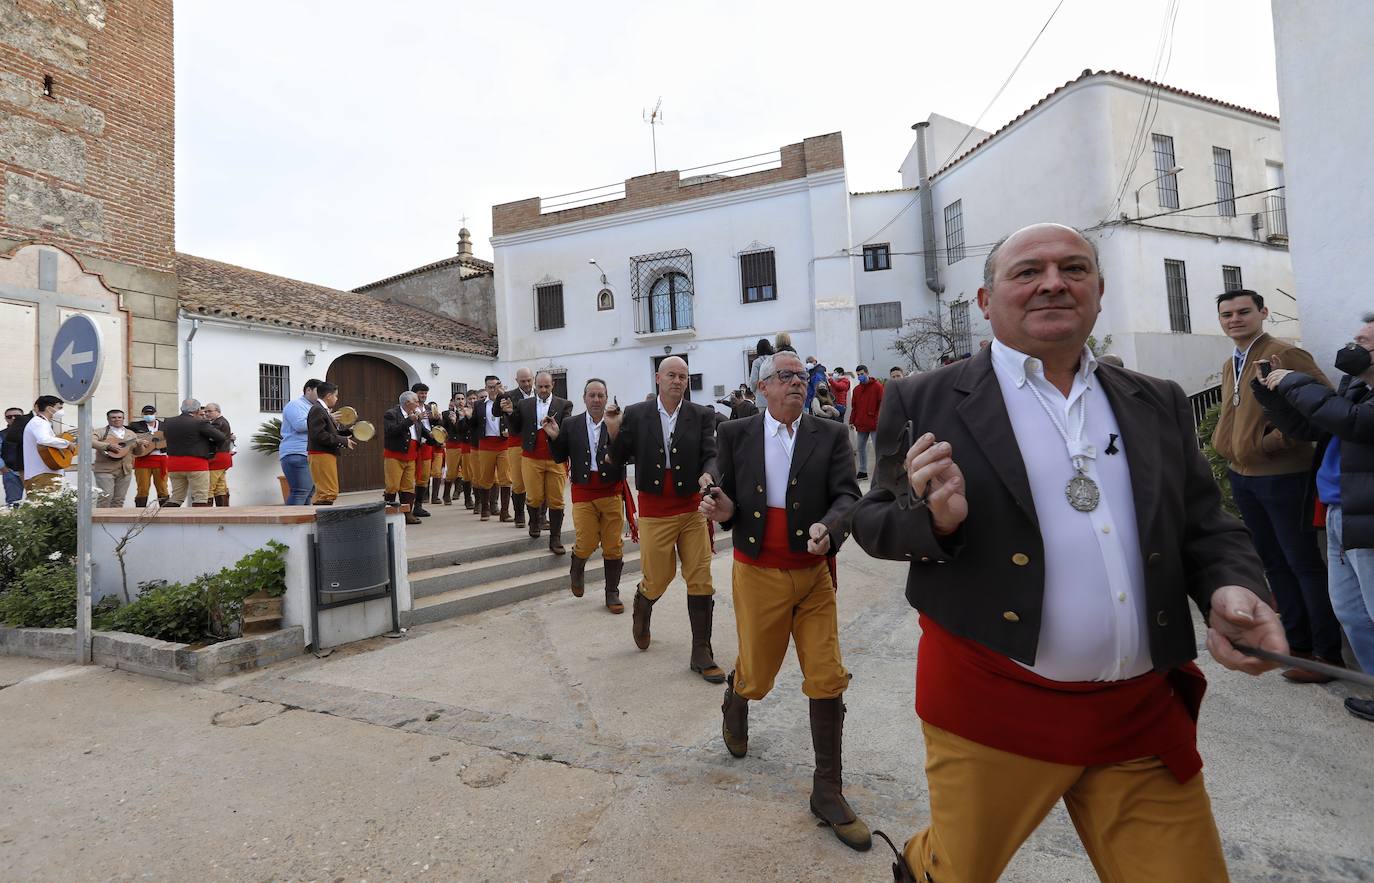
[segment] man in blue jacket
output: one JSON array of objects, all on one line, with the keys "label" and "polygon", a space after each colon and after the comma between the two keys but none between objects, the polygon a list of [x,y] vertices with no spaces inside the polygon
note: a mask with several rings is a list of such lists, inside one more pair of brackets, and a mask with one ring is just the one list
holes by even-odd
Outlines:
[{"label": "man in blue jacket", "polygon": [[281,442],[279,453],[283,473],[288,483],[289,493],[286,505],[307,505],[314,490],[314,483],[311,476],[307,451],[308,445],[308,414],[318,399],[317,389],[322,381],[312,378],[305,383],[302,395],[285,406],[282,413]]}]

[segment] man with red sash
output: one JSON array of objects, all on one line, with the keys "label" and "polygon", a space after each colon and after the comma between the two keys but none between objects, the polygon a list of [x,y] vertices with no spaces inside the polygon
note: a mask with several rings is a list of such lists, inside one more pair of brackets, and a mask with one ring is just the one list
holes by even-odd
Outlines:
[{"label": "man with red sash", "polygon": [[1055,804],[1062,799],[1099,877],[1105,881],[1220,881],[1229,879],[1196,748],[1196,719],[1206,681],[1197,667],[1190,601],[1208,618],[1208,649],[1223,666],[1256,674],[1275,666],[1241,654],[1232,642],[1287,652],[1283,629],[1267,603],[1263,570],[1242,524],[1221,510],[1218,488],[1200,451],[1187,397],[1176,384],[1098,362],[1085,344],[1099,312],[1104,286],[1095,246],[1076,230],[1057,224],[1037,224],[1014,233],[989,253],[978,298],[995,338],[991,346],[953,366],[889,382],[880,414],[873,490],[853,509],[853,536],[874,557],[911,562],[905,596],[920,613],[915,706],[924,732],[931,824],[907,842],[892,870],[897,881],[993,881]]},{"label": "man with red sash", "polygon": [[227,507],[231,504],[227,482],[227,471],[232,468],[233,450],[235,437],[230,424],[223,415],[220,405],[216,403],[205,403],[204,412],[211,425],[225,435],[225,441],[219,445],[211,459],[209,467],[210,477],[210,498],[215,506]]},{"label": "man with red sash", "polygon": [[316,490],[312,502],[314,506],[334,505],[339,494],[338,457],[343,451],[352,449],[356,446],[351,429],[340,427],[334,417],[333,412],[338,405],[339,389],[337,385],[329,382],[321,382],[316,389],[318,397],[307,415],[307,452],[311,474]]},{"label": "man with red sash", "polygon": [[417,395],[420,408],[420,414],[417,423],[421,441],[415,457],[415,499],[413,511],[419,517],[423,518],[432,515],[424,507],[424,503],[430,501],[431,480],[434,474],[434,460],[436,452],[442,458],[443,448],[430,436],[430,431],[433,427],[433,408],[428,401],[429,386],[420,382],[413,385],[410,391]]},{"label": "man with red sash", "polygon": [[584,386],[585,412],[566,417],[558,425],[546,428],[554,457],[570,464],[575,540],[570,569],[570,588],[575,597],[583,597],[586,562],[600,545],[602,550],[605,572],[605,606],[611,613],[622,614],[624,609],[618,589],[623,569],[623,503],[625,468],[609,462],[609,438],[604,422],[608,395],[605,381],[592,377]]},{"label": "man with red sash", "polygon": [[444,464],[442,504],[446,506],[452,505],[454,486],[458,485],[458,494],[462,494],[464,487],[462,467],[463,451],[464,446],[459,428],[459,421],[461,417],[462,393],[452,396],[448,409],[441,414],[441,422],[447,436],[444,446]]},{"label": "man with red sash", "polygon": [[418,524],[422,522],[413,507],[416,494],[415,469],[422,439],[419,423],[424,412],[416,393],[407,390],[400,395],[398,405],[383,414],[384,479],[385,483],[384,500],[390,506],[399,504],[413,506],[405,514],[405,524]]},{"label": "man with red sash", "polygon": [[605,414],[605,427],[610,436],[610,459],[617,465],[635,464],[640,511],[640,541],[642,577],[634,599],[632,636],[639,649],[646,650],[651,641],[650,622],[653,607],[675,575],[678,560],[687,586],[689,619],[692,631],[691,669],[710,683],[723,683],[726,675],[715,663],[710,642],[714,602],[710,568],[712,551],[706,519],[698,510],[702,489],[712,484],[716,450],[714,410],[685,400],[690,378],[686,361],[675,356],[662,360],[656,375],[659,396],[629,406],[622,415],[615,408]]},{"label": "man with red sash", "polygon": [[[140,508],[147,507],[150,489],[154,491],[159,505],[165,505],[170,499],[167,474],[165,439],[157,437],[147,454],[135,458],[134,463],[136,491],[134,506]],[[134,432],[152,437],[163,429],[155,407],[150,404],[142,408],[141,419],[131,426]]]},{"label": "man with red sash", "polygon": [[501,402],[510,396],[504,392],[499,377],[488,374],[485,379],[487,398],[479,402],[465,421],[469,441],[477,451],[476,502],[481,521],[486,521],[499,510],[499,521],[510,521],[511,478],[509,470],[507,417],[502,413]]},{"label": "man with red sash", "polygon": [[179,416],[168,420],[162,425],[167,447],[167,465],[171,488],[171,500],[166,504],[173,508],[187,503],[194,507],[208,507],[212,505],[209,498],[210,485],[209,472],[210,462],[215,451],[227,438],[212,426],[203,414],[200,402],[194,399],[186,399],[181,403]]},{"label": "man with red sash", "polygon": [[[521,528],[526,526],[527,493],[523,466],[524,452],[520,433],[511,427],[507,442],[507,449],[505,465],[509,479],[511,497],[514,507],[514,527]],[[516,388],[508,391],[502,390],[503,395],[510,401],[513,407],[526,398],[534,395],[534,373],[527,367],[519,367],[515,373]],[[503,415],[512,413],[503,409]]]},{"label": "man with red sash", "polygon": [[732,583],[740,654],[728,679],[723,706],[722,736],[731,755],[743,758],[747,752],[748,702],[763,699],[771,689],[792,638],[804,677],[802,690],[808,698],[815,763],[810,808],[847,846],[860,851],[871,848],[870,829],[852,810],[842,792],[843,694],[851,679],[841,660],[835,587],[829,557],[835,555],[849,534],[849,515],[860,494],[847,429],[841,424],[804,413],[808,376],[796,353],[784,352],[762,358],[759,384],[767,404],[765,412],[720,425],[716,465],[719,487],[708,491],[701,505],[702,513],[732,530],[734,553]]},{"label": "man with red sash", "polygon": [[544,512],[548,515],[550,552],[560,555],[566,552],[561,540],[561,530],[564,519],[564,499],[567,474],[563,466],[567,456],[556,456],[550,446],[550,432],[557,434],[557,424],[571,413],[572,406],[570,402],[553,394],[553,378],[549,372],[540,372],[535,379],[534,394],[513,404],[509,398],[502,402],[512,437],[520,440],[522,453],[520,464],[523,474],[523,494],[517,494],[517,516],[520,496],[524,497],[528,510],[528,533],[533,538],[539,538]]},{"label": "man with red sash", "polygon": [[470,419],[479,402],[486,395],[483,388],[468,390],[465,403],[460,407],[458,419],[456,423],[461,440],[460,447],[462,458],[462,470],[464,482],[464,502],[466,508],[480,515],[480,509],[475,500],[477,477],[479,473],[477,446],[473,441],[469,427]]}]

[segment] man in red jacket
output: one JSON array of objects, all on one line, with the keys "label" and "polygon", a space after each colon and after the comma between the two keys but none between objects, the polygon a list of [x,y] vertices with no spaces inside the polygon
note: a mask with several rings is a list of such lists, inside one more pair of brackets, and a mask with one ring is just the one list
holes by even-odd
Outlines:
[{"label": "man in red jacket", "polygon": [[869,439],[876,432],[879,412],[884,392],[883,384],[871,376],[866,365],[860,365],[856,368],[857,382],[850,391],[851,403],[845,414],[847,423],[852,424],[857,433],[858,470],[857,479],[862,480],[868,478],[867,465],[867,455]]}]

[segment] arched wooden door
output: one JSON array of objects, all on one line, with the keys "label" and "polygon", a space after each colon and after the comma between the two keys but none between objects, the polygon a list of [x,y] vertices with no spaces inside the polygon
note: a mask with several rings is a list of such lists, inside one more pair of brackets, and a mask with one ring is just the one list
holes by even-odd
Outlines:
[{"label": "arched wooden door", "polygon": [[326,380],[339,386],[339,406],[349,405],[356,410],[360,420],[370,421],[378,432],[372,441],[358,444],[356,449],[341,456],[339,460],[340,491],[345,492],[379,489],[384,486],[383,470],[382,415],[397,403],[400,394],[410,387],[406,374],[396,366],[379,358],[349,353],[333,361],[327,371]]}]

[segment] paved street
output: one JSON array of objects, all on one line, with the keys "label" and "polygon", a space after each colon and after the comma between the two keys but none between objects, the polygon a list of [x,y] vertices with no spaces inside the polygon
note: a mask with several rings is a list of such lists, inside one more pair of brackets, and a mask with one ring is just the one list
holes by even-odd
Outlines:
[{"label": "paved street", "polygon": [[[707,685],[687,669],[689,637],[683,588],[678,582],[655,609],[653,647],[641,654],[629,640],[630,617],[605,614],[596,587],[583,599],[551,596],[341,649],[322,661],[308,657],[207,688],[183,686],[116,672],[0,657],[0,708],[6,761],[0,769],[0,880],[250,879],[352,880],[890,880],[886,847],[854,854],[817,826],[807,807],[811,768],[807,707],[794,658],[789,660],[772,695],[752,708],[750,757],[734,761],[719,737],[720,688]],[[1349,717],[1339,705],[1344,687],[1295,687],[1272,675],[1253,681],[1203,661],[1212,684],[1204,709],[1201,741],[1210,790],[1235,879],[1249,881],[1374,881],[1374,728]],[[842,644],[854,681],[848,696],[846,776],[850,800],[872,825],[904,838],[925,821],[923,755],[912,707],[916,623],[900,594],[903,567],[869,559],[852,545],[841,556]],[[1095,880],[1066,815],[1057,810],[1015,859],[1005,878],[1016,881]],[[718,555],[713,570],[718,590],[716,653],[727,666],[735,650],[727,555]]]}]

